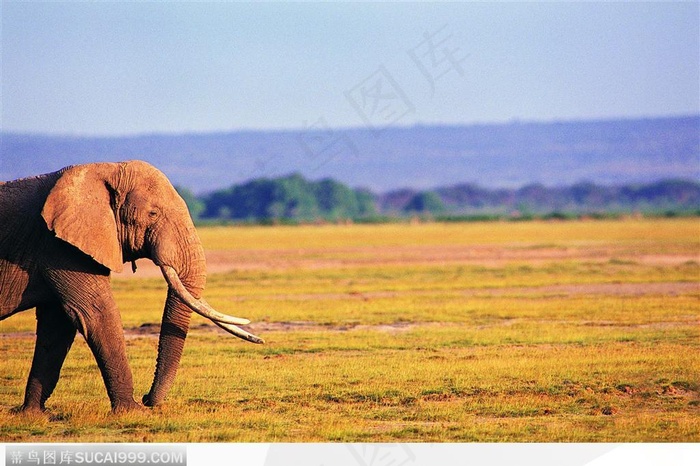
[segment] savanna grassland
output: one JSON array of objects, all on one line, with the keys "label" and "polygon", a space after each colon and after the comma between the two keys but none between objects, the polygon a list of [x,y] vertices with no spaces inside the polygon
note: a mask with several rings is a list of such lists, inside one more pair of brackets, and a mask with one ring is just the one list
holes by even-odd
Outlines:
[{"label": "savanna grassland", "polygon": [[[32,311],[0,322],[0,441],[110,441],[163,442],[300,441],[577,442],[700,441],[700,223],[699,219],[629,220],[607,221],[373,225],[201,228],[209,266],[207,301],[224,312],[251,319],[250,330],[267,340],[265,346],[239,341],[195,315],[176,382],[164,406],[144,412],[113,415],[96,365],[82,337],[77,337],[50,402],[51,416],[12,415],[9,410],[21,402],[33,351],[34,316]],[[158,327],[166,290],[163,279],[146,263],[136,272],[113,277],[113,286],[122,315],[138,399],[148,390],[154,369]]]}]

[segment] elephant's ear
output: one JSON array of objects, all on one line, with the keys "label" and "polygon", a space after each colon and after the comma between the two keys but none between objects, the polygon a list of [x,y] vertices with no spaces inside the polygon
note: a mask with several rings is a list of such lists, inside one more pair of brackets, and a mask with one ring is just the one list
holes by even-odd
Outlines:
[{"label": "elephant's ear", "polygon": [[118,237],[115,213],[112,208],[109,180],[118,168],[117,164],[100,163],[76,166],[66,169],[49,194],[43,208],[42,215],[49,229],[55,232],[56,236],[78,248],[112,271],[121,272],[123,267],[122,252]]}]

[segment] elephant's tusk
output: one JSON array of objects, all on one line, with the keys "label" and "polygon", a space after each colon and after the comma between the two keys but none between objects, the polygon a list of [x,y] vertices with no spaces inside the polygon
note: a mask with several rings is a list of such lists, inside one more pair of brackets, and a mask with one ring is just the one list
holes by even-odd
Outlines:
[{"label": "elephant's tusk", "polygon": [[161,270],[168,285],[181,300],[194,311],[218,324],[219,323],[234,325],[234,324],[243,325],[250,323],[250,321],[246,319],[230,316],[219,312],[212,308],[207,302],[202,299],[199,300],[193,297],[182,283],[176,271],[171,266],[161,266]]},{"label": "elephant's tusk", "polygon": [[229,324],[213,321],[215,324],[233,335],[253,343],[262,344],[266,342],[262,339],[240,328],[235,325]]}]

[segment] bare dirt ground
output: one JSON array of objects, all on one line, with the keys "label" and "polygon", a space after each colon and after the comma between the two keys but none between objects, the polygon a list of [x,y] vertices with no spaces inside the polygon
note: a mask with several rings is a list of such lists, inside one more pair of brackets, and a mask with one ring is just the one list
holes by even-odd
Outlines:
[{"label": "bare dirt ground", "polygon": [[[380,265],[424,265],[459,264],[495,267],[511,263],[541,264],[551,262],[574,260],[597,262],[620,260],[641,264],[666,266],[683,264],[691,261],[700,262],[700,255],[686,254],[649,254],[618,247],[591,247],[585,244],[578,247],[532,247],[514,244],[509,246],[497,245],[479,245],[466,247],[436,246],[374,247],[361,247],[328,249],[246,250],[206,251],[208,274],[258,270],[318,269]],[[584,295],[632,296],[655,295],[675,295],[700,292],[700,282],[568,284],[529,287],[483,288],[465,289],[457,292],[469,297],[547,295],[567,296]],[[294,300],[334,300],[343,299],[370,300],[431,293],[423,290],[301,294],[268,296],[267,299]],[[284,330],[356,330],[357,325],[330,327],[310,322],[262,322],[250,325],[248,329],[254,333]],[[131,267],[125,266],[125,272],[114,274],[114,278],[130,280],[161,277],[160,269],[149,260],[137,260],[137,273],[132,273]],[[128,337],[157,336],[160,330],[159,324],[154,323],[124,330]],[[397,323],[397,324],[360,327],[391,332],[399,332],[413,328],[416,324]],[[1,338],[33,338],[34,332],[20,332],[13,334],[2,334]],[[204,324],[199,328],[193,328],[194,331],[223,332],[215,326]]]},{"label": "bare dirt ground", "polygon": [[[700,255],[684,253],[670,254],[657,254],[631,249],[623,245],[603,247],[584,243],[573,247],[541,246],[517,244],[499,245],[450,246],[424,246],[420,245],[383,247],[276,249],[211,250],[206,252],[208,273],[213,274],[240,271],[279,271],[301,269],[326,269],[343,267],[421,265],[433,266],[458,264],[497,267],[509,264],[543,264],[562,261],[584,261],[594,263],[617,261],[648,265],[671,266],[691,262],[700,262]],[[519,287],[480,288],[455,290],[467,297],[548,295],[562,296],[591,295],[623,296],[664,295],[669,296],[700,292],[700,283],[668,282],[664,283],[635,283],[577,284]],[[397,323],[388,325],[343,325],[331,326],[301,322],[258,322],[245,327],[253,333],[292,330],[325,331],[375,330],[393,333],[406,331],[418,326],[439,325],[430,323],[422,324]],[[402,291],[351,292],[347,293],[285,294],[267,296],[266,299],[294,300],[369,300],[429,294],[429,290],[408,290]],[[161,271],[149,260],[138,260],[135,275],[128,266],[123,273],[114,276],[119,279],[135,279],[161,277]],[[125,329],[127,338],[156,337],[161,329],[158,323]],[[195,332],[224,332],[213,325],[203,324],[191,328]]]},{"label": "bare dirt ground", "polygon": [[[471,296],[533,295],[554,294],[562,296],[588,295],[627,296],[636,297],[646,295],[663,295],[670,296],[691,293],[700,293],[700,283],[668,282],[670,283],[642,283],[554,285],[535,287],[486,288],[461,291],[464,295]],[[398,333],[420,327],[431,327],[443,325],[439,323],[417,323],[399,322],[389,324],[371,325],[357,324],[325,325],[307,321],[287,321],[285,322],[259,322],[242,327],[253,333],[262,333],[276,331],[347,331],[354,330],[365,331],[370,330],[391,333]],[[295,295],[280,295],[279,299],[297,298],[301,300],[326,299],[357,299],[368,300],[380,298],[395,297],[401,295],[427,293],[420,291],[405,291],[401,292],[380,292],[335,294]],[[160,331],[160,325],[156,323],[148,323],[135,328],[125,328],[126,338],[151,337],[156,338]],[[198,332],[226,333],[212,324],[204,323],[192,327],[191,331]],[[680,325],[686,325],[686,322],[658,322],[653,325],[664,328]],[[615,323],[597,322],[591,322],[591,325],[622,325]],[[511,325],[518,319],[513,319],[496,324],[499,325]],[[34,334],[14,334],[15,337],[28,337]],[[696,323],[700,326],[700,320]]]},{"label": "bare dirt ground", "polygon": [[475,295],[486,294],[490,295],[529,294],[587,295],[639,296],[661,294],[671,296],[696,292],[700,292],[700,283],[680,282],[670,282],[668,283],[621,283],[597,284],[552,285],[539,287],[501,288],[490,290],[467,290],[465,294]]},{"label": "bare dirt ground", "polygon": [[[689,254],[650,254],[627,250],[621,247],[592,248],[588,246],[574,247],[524,247],[516,244],[509,247],[484,245],[466,247],[426,246],[346,248],[330,249],[206,251],[209,274],[257,270],[317,269],[379,265],[426,265],[459,264],[495,267],[511,263],[541,264],[555,261],[582,260],[598,263],[619,260],[641,264],[666,266],[700,261],[700,256]],[[641,296],[646,295],[675,295],[700,292],[700,283],[669,282],[657,283],[571,284],[529,287],[483,288],[465,289],[459,292],[469,297],[548,295],[566,296],[585,295]],[[423,290],[392,291],[270,295],[266,299],[295,300],[334,300],[343,299],[370,300],[431,293]],[[286,330],[344,330],[357,329],[357,325],[331,327],[309,322],[261,322],[246,327],[253,333]],[[160,277],[162,272],[149,260],[138,260],[136,274],[126,267],[124,273],[114,275],[120,279],[136,279]],[[160,330],[159,325],[154,323],[135,328],[125,329],[128,338],[152,335],[156,337]],[[415,324],[396,323],[398,324],[360,327],[397,333],[412,328]],[[193,331],[223,332],[215,326],[204,324]]]},{"label": "bare dirt ground", "polygon": [[[691,261],[700,262],[700,254],[653,254],[628,250],[623,247],[589,247],[585,246],[573,248],[532,248],[515,245],[509,247],[484,245],[467,247],[445,246],[369,247],[359,248],[280,250],[248,250],[206,251],[208,274],[223,273],[239,270],[269,270],[314,269],[376,265],[424,265],[457,264],[491,266],[501,266],[505,264],[525,262],[536,264],[566,260],[584,260],[594,262],[604,262],[613,259],[629,260],[638,263],[652,265],[676,265]],[[138,260],[136,274],[132,273],[131,267],[125,267],[125,271],[114,276],[121,279],[161,277],[161,271],[149,260]]]}]

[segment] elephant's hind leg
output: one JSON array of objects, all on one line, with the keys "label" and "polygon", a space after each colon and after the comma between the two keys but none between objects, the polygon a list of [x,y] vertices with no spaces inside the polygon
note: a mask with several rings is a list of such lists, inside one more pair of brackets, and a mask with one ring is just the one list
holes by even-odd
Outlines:
[{"label": "elephant's hind leg", "polygon": [[21,409],[25,411],[30,410],[44,410],[46,401],[52,393],[57,383],[62,365],[75,337],[76,328],[63,310],[59,303],[48,305],[41,305],[37,307],[37,337],[32,365],[27,384],[24,402]]}]

